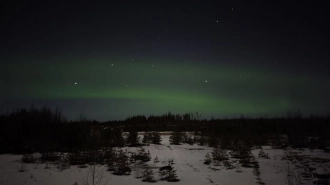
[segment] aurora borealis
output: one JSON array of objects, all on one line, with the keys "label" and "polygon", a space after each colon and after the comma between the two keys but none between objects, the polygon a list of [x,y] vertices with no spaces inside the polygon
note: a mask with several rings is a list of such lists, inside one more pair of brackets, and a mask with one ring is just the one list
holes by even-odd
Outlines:
[{"label": "aurora borealis", "polygon": [[[37,3],[16,5],[6,4],[4,14],[5,28],[1,31],[6,37],[1,45],[0,92],[0,111],[4,112],[19,107],[41,106],[46,104],[53,108],[57,106],[70,119],[75,119],[82,113],[89,118],[99,120],[124,119],[129,116],[140,114],[149,115],[159,115],[169,111],[173,113],[199,112],[203,118],[218,117],[237,117],[242,114],[249,117],[272,116],[285,116],[287,111],[300,111],[305,115],[313,114],[326,115],[330,109],[330,73],[328,48],[324,47],[329,38],[324,36],[327,29],[318,24],[325,16],[320,8],[318,13],[312,15],[316,20],[309,17],[309,13],[303,10],[315,10],[306,4],[282,6],[278,5],[270,6],[263,4],[256,6],[241,2],[231,3],[212,1],[214,3],[173,1],[122,3],[118,1],[110,1],[106,3],[79,4],[51,3],[51,5]],[[297,9],[290,10],[291,6]]]}]

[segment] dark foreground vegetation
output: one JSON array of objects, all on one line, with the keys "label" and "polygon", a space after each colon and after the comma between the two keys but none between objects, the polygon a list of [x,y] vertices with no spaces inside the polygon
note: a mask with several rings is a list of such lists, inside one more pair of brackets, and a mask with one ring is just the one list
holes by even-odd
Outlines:
[{"label": "dark foreground vegetation", "polygon": [[[221,119],[201,120],[199,113],[189,113],[182,115],[168,113],[160,116],[151,116],[147,117],[142,115],[131,117],[123,121],[118,121],[100,122],[83,119],[79,121],[67,121],[58,110],[53,111],[46,107],[39,109],[31,108],[30,110],[22,109],[14,111],[12,113],[0,116],[0,153],[30,154],[38,152],[46,160],[53,160],[59,156],[54,156],[54,152],[67,153],[71,154],[70,163],[77,164],[88,162],[104,162],[105,156],[114,155],[112,151],[114,147],[130,146],[140,146],[147,143],[159,144],[161,141],[160,132],[165,131],[171,131],[170,144],[179,144],[183,143],[205,145],[216,147],[220,145],[224,149],[235,149],[244,142],[244,147],[257,147],[263,145],[269,145],[281,147],[285,146],[318,148],[329,151],[330,129],[330,117],[320,117],[312,116],[304,118],[300,116],[288,116],[284,118],[269,118],[249,119],[242,117],[238,119]],[[137,132],[145,132],[144,137],[141,143]]]}]

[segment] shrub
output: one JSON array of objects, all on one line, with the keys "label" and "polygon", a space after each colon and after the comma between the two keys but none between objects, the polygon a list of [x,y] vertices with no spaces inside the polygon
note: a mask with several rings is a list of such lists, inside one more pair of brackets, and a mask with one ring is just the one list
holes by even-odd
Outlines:
[{"label": "shrub", "polygon": [[18,172],[25,172],[26,171],[26,167],[24,163],[22,161],[19,166],[17,168]]},{"label": "shrub", "polygon": [[142,175],[143,181],[150,182],[155,182],[153,174],[153,171],[151,169],[147,168],[146,167],[142,173]]},{"label": "shrub", "polygon": [[227,157],[227,151],[225,149],[221,149],[219,146],[213,149],[211,154],[212,154],[213,161],[214,160],[221,161],[229,159]]},{"label": "shrub", "polygon": [[151,142],[154,144],[160,144],[160,143],[162,140],[160,135],[159,132],[155,131],[153,132],[152,133],[152,137]]},{"label": "shrub", "polygon": [[266,154],[263,150],[262,148],[258,154],[259,158],[262,158],[269,159],[269,156],[267,152]]},{"label": "shrub", "polygon": [[32,163],[36,161],[36,158],[31,154],[24,154],[21,159],[22,162],[25,163]]},{"label": "shrub", "polygon": [[211,162],[211,158],[209,153],[207,153],[204,160],[204,164],[210,164]]},{"label": "shrub", "polygon": [[169,140],[170,138],[170,144],[177,145],[179,145],[182,141],[183,137],[183,133],[178,131],[173,131],[171,134]]}]

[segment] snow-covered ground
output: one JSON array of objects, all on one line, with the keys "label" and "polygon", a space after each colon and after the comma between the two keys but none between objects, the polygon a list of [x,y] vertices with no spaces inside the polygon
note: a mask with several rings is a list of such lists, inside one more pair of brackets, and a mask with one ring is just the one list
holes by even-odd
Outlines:
[{"label": "snow-covered ground", "polygon": [[[153,169],[155,178],[158,184],[170,184],[172,183],[184,185],[189,185],[193,184],[200,185],[208,184],[223,185],[252,185],[256,184],[281,185],[289,184],[290,179],[293,184],[297,184],[294,180],[294,174],[288,177],[289,171],[301,176],[300,180],[306,184],[310,184],[318,179],[320,174],[327,176],[330,172],[330,154],[319,150],[314,150],[274,149],[269,146],[263,146],[263,150],[269,155],[269,159],[261,158],[257,157],[260,149],[253,150],[252,152],[259,164],[259,169],[239,167],[239,170],[235,168],[227,170],[224,166],[203,165],[206,154],[213,149],[205,146],[191,145],[186,144],[178,145],[169,145],[169,135],[163,135],[162,145],[155,145],[145,146],[146,151],[150,151],[153,160],[146,163]],[[79,168],[76,166],[72,166],[68,169],[60,171],[52,164],[48,165],[49,169],[45,169],[46,164],[25,164],[25,172],[18,172],[22,165],[19,161],[22,156],[18,155],[0,155],[0,185],[73,185],[77,182],[78,185],[82,185],[86,177],[88,168]],[[106,170],[106,166],[100,166],[100,170],[104,170],[103,175],[103,179],[106,184],[116,185],[129,184],[147,184],[140,179],[134,177],[136,172],[132,171],[131,175],[117,176]],[[158,168],[167,164],[168,159],[174,159],[174,167],[177,171],[179,182],[173,182],[161,181],[158,175]],[[236,167],[238,163],[236,159],[230,159]],[[155,164],[153,159],[157,156],[160,162]],[[128,151],[135,151],[137,148],[127,148]],[[256,175],[255,170],[259,170],[260,175]],[[312,174],[309,177],[308,173]]]}]

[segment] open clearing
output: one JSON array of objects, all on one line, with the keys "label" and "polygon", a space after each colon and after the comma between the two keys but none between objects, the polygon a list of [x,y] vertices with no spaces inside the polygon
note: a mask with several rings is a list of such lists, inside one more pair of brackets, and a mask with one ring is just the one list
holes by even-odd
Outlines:
[{"label": "open clearing", "polygon": [[[156,145],[144,146],[145,150],[150,152],[152,157],[151,161],[145,163],[153,170],[155,179],[157,184],[170,184],[172,183],[186,185],[191,184],[204,185],[202,184],[227,185],[248,185],[261,184],[274,185],[297,184],[330,184],[329,178],[330,174],[330,154],[321,150],[299,149],[285,148],[287,149],[275,149],[269,146],[262,146],[264,152],[268,153],[269,159],[259,157],[258,155],[261,149],[255,149],[251,151],[254,156],[258,165],[254,167],[241,167],[237,159],[229,158],[234,168],[228,169],[222,165],[218,166],[211,163],[210,165],[203,164],[206,155],[212,151],[211,147],[184,144],[180,145],[170,145],[168,135],[162,135],[162,145]],[[0,185],[72,185],[76,183],[82,185],[88,168],[79,168],[76,166],[72,166],[68,169],[61,171],[57,169],[55,164],[24,164],[20,163],[21,155],[0,155]],[[117,176],[108,171],[106,165],[100,166],[103,171],[103,183],[114,185],[127,184],[148,184],[135,176],[136,171],[134,169],[130,175]],[[159,167],[167,165],[169,159],[173,159],[174,163],[173,165],[180,180],[179,182],[169,182],[160,180],[157,172]],[[134,151],[138,148],[132,147],[125,147],[123,149],[129,151]],[[155,164],[153,159],[157,156],[160,162]],[[18,172],[22,164],[24,168],[24,172]],[[44,169],[47,165],[48,169]]]}]

